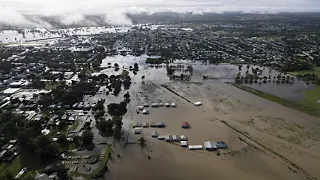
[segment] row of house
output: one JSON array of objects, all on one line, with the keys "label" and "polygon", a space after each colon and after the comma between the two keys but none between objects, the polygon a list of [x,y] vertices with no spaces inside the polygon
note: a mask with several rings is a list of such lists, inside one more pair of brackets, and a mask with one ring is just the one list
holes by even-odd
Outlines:
[{"label": "row of house", "polygon": [[8,163],[12,161],[19,155],[20,151],[20,150],[17,144],[17,140],[10,140],[8,143],[1,147],[0,160],[0,162],[4,162]]}]

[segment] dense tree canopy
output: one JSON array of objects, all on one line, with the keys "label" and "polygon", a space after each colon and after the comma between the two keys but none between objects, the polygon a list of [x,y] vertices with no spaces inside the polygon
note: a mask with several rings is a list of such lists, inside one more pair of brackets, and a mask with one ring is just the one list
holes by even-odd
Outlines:
[{"label": "dense tree canopy", "polygon": [[109,104],[108,107],[108,113],[113,116],[123,116],[127,111],[126,104],[127,106],[126,102],[122,101],[124,102],[120,102],[119,104],[113,103]]},{"label": "dense tree canopy", "polygon": [[92,142],[93,138],[93,134],[90,130],[86,130],[82,135],[81,140],[84,146],[85,145],[90,145],[94,144]]}]

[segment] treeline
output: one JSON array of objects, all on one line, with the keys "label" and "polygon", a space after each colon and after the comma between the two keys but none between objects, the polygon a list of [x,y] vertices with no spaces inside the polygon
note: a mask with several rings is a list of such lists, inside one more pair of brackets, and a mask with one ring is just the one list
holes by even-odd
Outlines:
[{"label": "treeline", "polygon": [[95,110],[96,126],[99,130],[100,134],[107,137],[112,135],[118,141],[121,137],[122,120],[122,116],[127,112],[127,105],[130,100],[130,96],[127,92],[124,96],[124,101],[120,102],[119,104],[115,103],[112,103],[107,106],[108,108],[108,114],[112,116],[112,119],[107,120],[101,117],[103,116],[105,112],[103,104],[105,102],[99,101],[94,109]]},{"label": "treeline", "polygon": [[286,62],[282,68],[282,72],[291,72],[296,71],[309,70],[313,68],[313,65],[309,60],[305,59],[293,59],[295,60],[287,61]]},{"label": "treeline", "polygon": [[166,60],[163,58],[147,58],[146,61],[147,64],[159,64],[168,63],[168,60]]},{"label": "treeline", "polygon": [[[84,95],[95,95],[98,90],[99,90],[99,86],[105,85],[109,91],[113,93],[116,96],[121,92],[122,88],[126,90],[130,87],[131,83],[131,79],[127,72],[117,76],[113,75],[109,76],[105,74],[101,74],[97,76],[88,76],[83,72],[78,75],[81,82],[76,82],[69,86],[63,83],[60,84],[49,93],[48,94],[44,94],[40,97],[39,104],[44,106],[42,107],[47,107],[53,104],[60,103],[64,105],[72,105],[75,103],[82,101]],[[37,86],[44,86],[41,82],[36,81],[33,83],[41,83]]]},{"label": "treeline", "polygon": [[308,83],[312,82],[312,83],[320,85],[320,77],[318,76],[314,73],[308,73],[304,74],[298,74],[297,77],[298,78],[303,80]]},{"label": "treeline", "polygon": [[25,117],[19,114],[16,114],[11,111],[0,111],[0,117],[1,133],[3,137],[0,142],[1,146],[5,144],[12,139],[17,139],[22,152],[27,154],[30,156],[34,156],[35,159],[40,158],[42,162],[46,163],[47,162],[51,162],[58,156],[59,152],[58,144],[53,144],[51,136],[45,136],[41,134],[42,127],[41,123],[36,121],[32,121],[28,122]]},{"label": "treeline", "polygon": [[94,95],[98,89],[95,85],[94,83],[85,82],[81,81],[81,82],[73,84],[70,86],[63,84],[58,85],[57,87],[53,89],[50,93],[42,95],[39,101],[39,104],[43,105],[43,107],[47,107],[51,105],[52,104],[59,103],[71,105],[77,102],[82,101],[83,97],[85,94]]}]

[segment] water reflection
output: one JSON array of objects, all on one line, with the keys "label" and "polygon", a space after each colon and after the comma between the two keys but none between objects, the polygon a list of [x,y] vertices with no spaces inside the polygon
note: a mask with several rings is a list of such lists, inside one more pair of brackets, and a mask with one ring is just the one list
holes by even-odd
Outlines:
[{"label": "water reflection", "polygon": [[[308,85],[303,81],[294,80],[294,83],[276,83],[273,78],[279,75],[283,75],[279,71],[266,67],[252,66],[251,64],[248,70],[247,65],[243,65],[240,72],[238,65],[226,64],[205,64],[197,62],[193,62],[190,60],[175,60],[171,65],[175,66],[177,65],[185,67],[192,65],[193,71],[191,74],[191,81],[203,81],[203,76],[206,76],[207,79],[212,79],[224,82],[233,82],[239,72],[244,77],[246,73],[253,74],[252,68],[253,69],[259,68],[262,71],[259,71],[259,77],[266,77],[270,78],[267,83],[262,83],[262,80],[259,79],[257,83],[247,84],[243,84],[249,87],[292,101],[299,101],[303,99],[303,94],[300,92],[305,89],[310,89],[314,88],[314,85]],[[112,66],[116,63],[122,68],[129,70],[129,67],[134,65],[136,62],[139,66],[139,72],[135,76],[134,81],[139,84],[143,81],[151,81],[155,83],[166,83],[173,80],[168,77],[165,64],[153,66],[145,63],[146,59],[150,56],[145,55],[139,56],[125,55],[127,56],[118,55],[107,57],[102,61],[101,67],[105,67]],[[101,70],[101,72],[110,75],[114,74],[114,69],[112,68]],[[178,76],[183,72],[183,68],[181,71],[177,71],[174,75]],[[146,76],[144,80],[142,80],[142,76]],[[294,77],[290,75],[284,75],[288,76]],[[118,72],[121,73],[122,69]],[[129,73],[133,76],[132,72]]]},{"label": "water reflection", "polygon": [[257,84],[247,84],[245,85],[261,91],[283,98],[288,100],[297,102],[298,101],[302,100],[304,97],[301,91],[305,89],[310,89],[314,88],[314,85],[307,85],[305,82],[301,81],[296,81],[292,84],[279,84],[275,83]]}]

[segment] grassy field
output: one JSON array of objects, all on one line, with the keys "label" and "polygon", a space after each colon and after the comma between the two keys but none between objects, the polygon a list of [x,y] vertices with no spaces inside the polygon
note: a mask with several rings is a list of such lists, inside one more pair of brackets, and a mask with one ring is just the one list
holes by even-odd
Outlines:
[{"label": "grassy field", "polygon": [[110,144],[108,144],[106,148],[104,159],[102,161],[99,167],[100,168],[95,169],[91,175],[92,177],[98,174],[107,164],[109,158],[108,154],[111,153],[112,149],[112,145]]},{"label": "grassy field", "polygon": [[296,75],[300,74],[304,75],[302,74],[312,73],[316,74],[319,78],[320,76],[320,67],[313,67],[313,69],[309,70],[299,71],[289,72],[287,73],[295,76],[298,76]]},{"label": "grassy field", "polygon": [[86,69],[85,72],[86,75],[91,75],[93,73],[98,72],[100,71],[92,68],[88,69]]},{"label": "grassy field", "polygon": [[8,164],[3,163],[1,164],[0,165],[0,177],[5,176],[3,175],[7,172],[6,171],[12,172],[14,176],[19,172],[22,168],[27,167],[28,171],[26,172],[29,172],[33,174],[34,175],[36,174],[36,170],[37,170],[43,167],[41,164],[40,159],[28,156],[29,155],[20,154],[15,160]]},{"label": "grassy field", "polygon": [[316,102],[319,100],[320,100],[320,86],[316,86],[315,88],[311,89],[307,89],[302,91],[303,96],[304,94],[304,99],[298,102],[304,105],[312,107],[320,110],[320,103]]},{"label": "grassy field", "polygon": [[312,116],[320,118],[320,110],[309,106],[310,104],[311,99],[315,96],[315,92],[318,90],[320,90],[320,87],[315,88],[318,89],[311,92],[303,92],[307,94],[306,95],[305,99],[300,103],[293,102],[276,96],[257,90],[254,89],[243,85],[233,83],[232,85],[238,88],[251,93],[258,96],[263,98],[277,103],[290,108],[303,112]]},{"label": "grassy field", "polygon": [[79,122],[78,117],[73,125],[72,124],[71,131],[72,131],[77,129],[79,125]]}]

